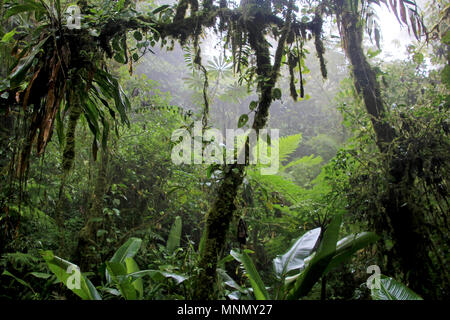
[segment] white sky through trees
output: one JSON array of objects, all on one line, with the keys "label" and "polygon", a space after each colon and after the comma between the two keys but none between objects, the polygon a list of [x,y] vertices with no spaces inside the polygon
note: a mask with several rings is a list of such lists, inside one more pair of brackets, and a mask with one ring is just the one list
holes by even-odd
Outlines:
[{"label": "white sky through trees", "polygon": [[[409,34],[407,26],[400,24],[391,9],[381,3],[380,6],[373,4],[373,7],[378,17],[378,21],[381,28],[381,43],[382,49],[381,58],[388,60],[403,59],[407,58],[407,53],[406,49],[407,45],[415,41],[415,38],[413,34]],[[427,2],[427,0],[416,0],[420,12],[424,9]],[[204,53],[214,56],[215,53],[209,42]],[[160,5],[167,4],[171,4],[175,3],[175,0],[157,0],[156,3]],[[240,2],[239,0],[235,0],[236,4]]]},{"label": "white sky through trees", "polygon": [[[407,55],[406,46],[416,40],[412,32],[408,35],[408,29],[406,25],[400,25],[394,13],[383,4],[380,6],[374,5],[375,12],[376,12],[381,30],[382,38],[381,44],[382,48],[382,57],[389,60],[404,59]],[[416,2],[419,8],[419,14],[424,10],[426,2],[425,0],[417,0]]]}]

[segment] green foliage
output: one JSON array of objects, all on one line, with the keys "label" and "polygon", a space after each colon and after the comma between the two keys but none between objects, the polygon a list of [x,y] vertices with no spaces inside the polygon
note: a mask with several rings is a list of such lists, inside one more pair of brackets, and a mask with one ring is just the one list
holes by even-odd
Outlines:
[{"label": "green foliage", "polygon": [[381,275],[379,282],[379,288],[377,288],[375,284],[371,290],[372,299],[375,300],[423,300],[422,298],[410,289],[401,283],[397,281],[392,278]]},{"label": "green foliage", "polygon": [[284,137],[281,137],[279,143],[279,158],[280,162],[287,161],[289,156],[297,149],[302,139],[302,135],[303,134],[299,133],[297,134]]},{"label": "green foliage", "polygon": [[255,267],[253,262],[245,251],[241,253],[233,250],[230,253],[231,256],[239,262],[242,263],[248,275],[253,291],[254,295],[257,300],[265,300],[270,299],[269,295],[261,278]]},{"label": "green foliage", "polygon": [[56,276],[58,279],[77,295],[84,300],[101,300],[101,297],[93,285],[87,277],[81,273],[78,266],[70,262],[60,258],[54,255],[52,251],[48,250],[41,253],[49,268]]},{"label": "green foliage", "polygon": [[[255,169],[249,170],[248,175],[257,180],[267,188],[278,192],[286,197],[290,201],[294,203],[300,199],[302,191],[299,187],[280,174],[272,175],[262,175],[260,172],[260,168],[258,165]],[[298,134],[289,136],[282,137],[277,141],[273,141],[272,148],[275,150],[274,146],[278,147],[279,166],[281,172],[290,167],[295,166],[298,161],[294,161],[284,166],[282,164],[283,161],[287,161],[288,158],[298,147],[302,138],[302,134]]]},{"label": "green foliage", "polygon": [[321,170],[324,161],[321,156],[315,156],[313,154],[296,160],[283,167],[282,170],[289,169],[289,175],[291,175],[294,182],[300,186],[306,188],[311,187],[311,183],[319,174]]},{"label": "green foliage", "polygon": [[[109,261],[105,262],[106,269],[105,270],[106,286],[100,287],[101,291],[117,296],[120,296],[127,300],[135,300],[144,298],[144,286],[142,277],[149,276],[155,281],[160,282],[167,278],[175,279],[177,285],[188,279],[185,276],[169,272],[158,270],[140,270],[136,262],[133,258],[137,253],[141,245],[142,240],[138,238],[130,238],[127,242],[120,247]],[[86,276],[81,273],[78,266],[53,255],[52,251],[43,251],[42,255],[51,271],[56,275],[58,279],[77,295],[84,300],[101,300],[101,296]],[[117,290],[110,288],[111,284],[115,286]]]},{"label": "green foliage", "polygon": [[6,270],[5,269],[1,275],[3,276],[7,276],[11,277],[21,284],[27,287],[32,291],[34,292],[34,291],[30,284],[27,282],[15,276],[8,271]]},{"label": "green foliage", "polygon": [[244,115],[241,115],[238,121],[238,128],[242,128],[248,121],[248,119],[249,119],[247,114],[242,114]]},{"label": "green foliage", "polygon": [[[279,17],[286,4],[274,3],[272,20],[243,23],[242,8],[218,10],[213,6],[207,15],[191,6],[186,18],[174,23],[176,6],[105,0],[90,2],[84,10],[81,30],[69,30],[64,23],[65,2],[6,0],[0,10],[0,222],[0,298],[5,299],[195,299],[195,279],[204,272],[197,265],[205,237],[201,237],[207,216],[225,174],[221,165],[174,165],[171,160],[171,133],[178,128],[192,129],[192,121],[204,117],[210,127],[225,129],[247,127],[258,111],[264,86],[254,84],[267,84],[251,45],[247,25],[271,24],[263,33],[279,40]],[[359,18],[378,48],[363,48],[381,85],[380,95],[387,109],[383,121],[396,132],[396,138],[380,153],[377,147],[372,120],[348,73],[342,51],[320,33],[315,15],[317,0],[295,12],[296,21],[282,53],[278,82],[271,89],[270,127],[280,129],[281,139],[268,142],[272,151],[279,150],[278,174],[261,175],[262,165],[249,166],[236,198],[229,206],[236,209],[225,242],[226,252],[236,246],[237,221],[241,219],[247,223],[246,242],[218,261],[218,297],[222,299],[365,299],[371,296],[365,285],[367,264],[377,264],[426,298],[448,297],[448,245],[449,101],[448,32],[445,25],[446,9],[427,7],[431,50],[417,42],[407,47],[408,57],[402,61],[381,61],[380,28],[372,7],[380,1],[359,2],[353,9],[366,15]],[[412,253],[430,258],[430,279],[411,281],[410,274],[422,266],[414,265],[408,273],[400,268],[400,257],[405,254],[393,225],[397,223],[404,234],[420,235],[426,249]],[[416,36],[426,31],[412,1],[389,1],[389,5],[401,24],[406,24]],[[422,299],[395,279],[382,276],[380,289],[371,289],[372,299]],[[221,51],[202,42],[211,25],[219,27]],[[109,160],[100,181],[101,161],[96,160],[99,148]],[[85,250],[79,251],[82,231],[89,229]],[[405,211],[421,222],[419,227],[407,223]],[[327,81],[317,80],[327,58]],[[312,35],[316,38],[316,49],[305,41]],[[81,118],[70,117],[79,103]],[[332,12],[322,0],[323,17]],[[321,63],[310,61],[315,49]],[[209,101],[209,114],[205,117],[204,102]],[[105,192],[95,192],[99,180]],[[92,216],[94,202],[98,208],[98,215]],[[391,220],[396,209],[400,221]],[[81,287],[74,287],[78,273]],[[290,94],[299,101],[284,99]],[[81,273],[78,266],[91,272]],[[37,144],[37,157],[32,149]]]},{"label": "green foliage", "polygon": [[[1,18],[4,24],[8,19],[24,17],[24,12],[28,15],[18,34],[23,41],[18,41],[14,50],[19,50],[20,54],[14,56],[14,66],[0,85],[0,91],[4,91],[11,97],[20,91],[26,91],[24,98],[9,101],[14,110],[21,103],[24,109],[29,105],[33,106],[32,113],[23,113],[29,119],[22,124],[28,132],[28,139],[20,148],[21,158],[17,165],[17,170],[22,176],[28,167],[31,147],[36,142],[38,154],[43,152],[53,132],[54,122],[57,122],[58,133],[60,141],[64,141],[61,116],[81,106],[83,114],[94,136],[93,153],[96,158],[97,140],[102,139],[102,146],[106,148],[106,139],[109,130],[108,115],[116,122],[116,111],[120,116],[121,123],[129,124],[126,112],[130,107],[129,102],[116,78],[109,73],[104,62],[104,49],[96,40],[92,28],[100,31],[111,17],[119,18],[123,15],[130,15],[132,11],[124,6],[109,12],[106,19],[99,19],[100,14],[94,9],[83,15],[84,22],[80,27],[80,34],[75,36],[69,32],[62,20],[64,16],[61,5],[49,5],[43,1],[39,2],[28,1],[24,4],[8,0],[6,14]],[[73,138],[78,116],[71,118],[72,124],[67,133],[66,149],[63,156],[65,170],[71,169],[73,160],[74,148]],[[109,1],[96,4],[104,7]],[[52,83],[47,89],[43,83]],[[42,99],[46,103],[36,103]],[[104,128],[100,132],[100,123]],[[34,19],[30,18],[34,12]],[[66,35],[62,37],[55,34]],[[114,101],[112,106],[109,101]]]},{"label": "green foliage", "polygon": [[336,245],[336,251],[332,259],[329,263],[324,273],[331,271],[332,269],[337,267],[349,259],[353,254],[362,249],[379,240],[381,240],[379,236],[372,232],[364,232],[356,234],[352,234],[338,241]]},{"label": "green foliage", "polygon": [[[426,297],[435,297],[445,295],[444,284],[448,282],[443,275],[447,273],[447,268],[443,262],[446,245],[442,231],[446,229],[444,219],[448,204],[443,196],[446,192],[442,182],[448,180],[446,161],[448,145],[448,97],[444,86],[439,79],[439,72],[431,71],[426,74],[422,66],[417,66],[413,62],[404,62],[399,66],[395,64],[387,65],[388,72],[384,76],[384,95],[391,106],[389,113],[386,117],[397,133],[397,137],[384,155],[375,150],[374,138],[367,129],[371,127],[370,120],[361,112],[359,99],[354,100],[352,109],[349,105],[343,105],[342,109],[354,134],[344,150],[339,151],[336,158],[332,160],[328,169],[332,193],[340,196],[357,223],[381,235],[385,241],[377,243],[377,255],[373,258],[384,268],[389,267],[401,280],[413,286],[433,283],[428,289],[413,287]],[[404,263],[400,268],[401,253],[412,247],[409,240],[405,241],[403,249],[398,248],[401,241],[397,234],[413,230],[429,241],[417,240],[428,248],[419,250],[427,255],[433,262],[422,271],[422,275],[416,274],[417,280],[407,280],[409,274],[406,270],[412,268],[409,263]],[[423,221],[412,227],[401,227],[407,223],[407,213],[397,214],[403,210],[413,216],[415,221]],[[401,218],[395,230],[390,224],[395,214]],[[419,280],[425,272],[430,272],[430,282],[423,282]],[[441,271],[433,272],[438,264]]]},{"label": "green foliage", "polygon": [[118,249],[110,260],[110,262],[115,263],[124,263],[127,258],[131,258],[135,256],[141,246],[142,240],[137,238],[130,238],[129,240]]},{"label": "green foliage", "polygon": [[281,279],[285,279],[286,275],[291,271],[300,269],[304,268],[305,263],[304,260],[309,256],[311,252],[314,248],[319,238],[321,231],[320,227],[307,232],[297,240],[294,244],[284,255],[278,256],[273,260],[275,272],[277,277]]},{"label": "green foliage", "polygon": [[167,241],[167,247],[166,247],[169,253],[173,253],[174,250],[180,246],[181,235],[182,229],[182,220],[180,216],[176,216],[175,219],[174,223],[170,231],[168,240]]},{"label": "green foliage", "polygon": [[339,231],[342,220],[342,216],[338,214],[339,215],[334,216],[324,233],[323,238],[314,256],[303,272],[299,276],[295,282],[287,297],[289,299],[298,299],[308,294],[313,286],[320,278],[324,274],[326,269],[336,252],[336,245],[338,238]]},{"label": "green foliage", "polygon": [[338,141],[337,143],[336,138],[330,135],[322,134],[318,134],[318,135],[308,140],[306,144],[313,150],[314,154],[316,154],[322,158],[327,162],[328,161],[335,156],[338,150],[339,146]]},{"label": "green foliage", "polygon": [[142,279],[133,280],[128,278],[123,278],[127,275],[141,271],[133,258],[139,250],[142,240],[138,238],[130,238],[127,242],[120,247],[113,256],[106,264],[105,276],[108,284],[115,284],[117,288],[125,299],[129,300],[142,299],[144,294],[143,289],[143,284]]},{"label": "green foliage", "polygon": [[[308,232],[298,239],[286,253],[278,256],[273,260],[274,272],[277,278],[277,283],[273,289],[276,299],[298,299],[307,295],[311,290],[316,282],[334,268],[342,264],[347,263],[354,253],[377,241],[379,237],[372,233],[365,233],[348,236],[338,241],[338,236],[343,217],[339,214],[336,214],[327,226],[322,238],[317,246],[318,239],[321,232],[320,228],[315,229]],[[261,278],[255,267],[253,262],[245,251],[241,253],[232,249],[230,254],[234,259],[242,264],[249,279],[256,299],[266,299],[269,297]],[[246,294],[248,293],[239,286],[227,275],[222,270],[221,273],[226,285]],[[233,296],[238,293],[234,291]],[[288,276],[290,274],[295,273],[294,275]]]}]

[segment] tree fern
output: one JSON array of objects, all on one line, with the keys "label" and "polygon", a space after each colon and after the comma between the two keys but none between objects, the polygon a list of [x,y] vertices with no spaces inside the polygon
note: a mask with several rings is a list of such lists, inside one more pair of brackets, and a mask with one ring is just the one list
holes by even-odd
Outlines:
[{"label": "tree fern", "polygon": [[[278,192],[286,196],[286,200],[292,203],[300,201],[302,197],[303,189],[287,178],[279,173],[275,175],[262,175],[260,172],[260,167],[259,165],[248,171],[249,175],[267,188]],[[282,161],[286,161],[291,154],[297,149],[302,139],[302,134],[298,132],[298,134],[282,137],[277,141],[271,141],[272,148],[278,148],[279,160],[279,167],[283,169],[292,165],[288,164],[284,167],[281,164]],[[263,141],[262,148],[267,147]],[[269,151],[273,153],[273,150]]]},{"label": "tree fern", "polygon": [[284,171],[289,168],[297,165],[304,164],[302,165],[312,166],[320,164],[323,160],[322,157],[319,156],[315,157],[313,153],[312,155],[308,156],[305,156],[301,158],[294,160],[290,162],[286,165],[280,168],[280,171]]},{"label": "tree fern", "polygon": [[303,134],[299,133],[297,134],[279,138],[279,159],[280,163],[287,160],[290,155],[294,152],[295,152],[299,145],[302,139],[302,135]]},{"label": "tree fern", "polygon": [[302,199],[303,189],[297,185],[293,182],[279,175],[261,175],[258,170],[248,172],[249,176],[253,178],[258,180],[258,182],[268,189],[275,191],[283,195],[288,201],[292,203],[296,203]]},{"label": "tree fern", "polygon": [[[302,139],[302,134],[298,132],[298,134],[282,137],[277,140],[272,140],[269,147],[264,139],[259,141],[259,148],[266,148],[270,150],[269,152],[271,155],[274,151],[278,153],[280,168],[282,162],[287,160],[290,155],[295,152],[299,145]],[[260,156],[261,155],[257,152],[256,145],[251,152],[256,155]]]}]

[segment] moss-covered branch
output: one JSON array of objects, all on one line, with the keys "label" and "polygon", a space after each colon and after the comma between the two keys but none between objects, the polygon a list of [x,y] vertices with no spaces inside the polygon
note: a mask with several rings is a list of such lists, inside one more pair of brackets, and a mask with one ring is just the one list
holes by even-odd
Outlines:
[{"label": "moss-covered branch", "polygon": [[[380,86],[376,78],[376,74],[374,70],[369,64],[365,56],[362,48],[363,26],[358,15],[353,13],[351,9],[344,6],[338,17],[340,21],[344,50],[351,63],[355,86],[358,93],[361,94],[364,100],[367,112],[371,116],[371,120],[376,134],[378,145],[381,151],[386,150],[386,145],[393,141],[395,134],[393,129],[384,119],[386,111],[381,96]],[[348,1],[344,1],[346,4]]]}]

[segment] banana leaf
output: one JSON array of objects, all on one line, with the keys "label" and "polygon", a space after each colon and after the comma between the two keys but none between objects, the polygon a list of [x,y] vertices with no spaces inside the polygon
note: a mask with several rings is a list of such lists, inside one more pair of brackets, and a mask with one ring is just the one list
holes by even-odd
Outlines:
[{"label": "banana leaf", "polygon": [[321,232],[321,228],[317,228],[307,232],[297,240],[294,244],[285,254],[277,256],[273,261],[275,273],[278,278],[284,278],[288,272],[298,269],[302,269],[305,265],[304,260],[307,256],[308,257],[315,246]]},{"label": "banana leaf", "polygon": [[182,229],[182,220],[180,216],[176,216],[174,223],[171,228],[167,242],[166,248],[168,252],[172,253],[174,250],[180,246],[180,242]]},{"label": "banana leaf", "polygon": [[321,277],[335,254],[336,250],[336,244],[338,240],[339,231],[342,220],[342,214],[336,214],[332,219],[325,232],[323,238],[315,255],[304,271],[300,274],[295,283],[293,288],[289,292],[287,296],[288,300],[298,299],[308,294],[311,289],[314,285]]},{"label": "banana leaf", "polygon": [[[78,266],[70,262],[58,257],[54,255],[52,251],[48,250],[46,251],[42,251],[41,254],[50,269],[62,283],[63,283],[73,292],[77,295],[84,300],[101,300],[101,296],[93,285],[88,278],[83,275],[80,271],[74,273],[68,273],[69,267],[73,270],[79,270]],[[68,283],[78,272],[80,276],[79,282],[79,286],[68,285]]]}]

